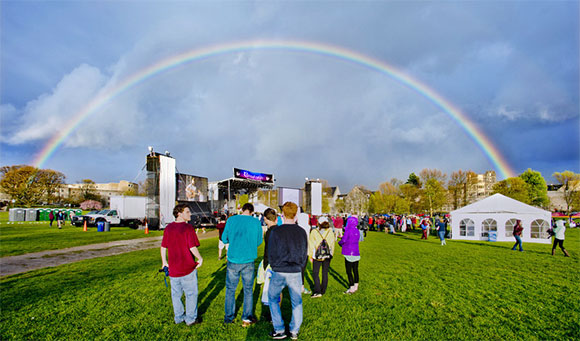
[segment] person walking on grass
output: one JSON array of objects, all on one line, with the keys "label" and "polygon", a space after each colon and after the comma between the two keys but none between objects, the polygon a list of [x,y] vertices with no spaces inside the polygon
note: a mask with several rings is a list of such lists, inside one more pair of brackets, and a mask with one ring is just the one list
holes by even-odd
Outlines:
[{"label": "person walking on grass", "polygon": [[441,218],[437,220],[436,227],[439,238],[441,242],[441,246],[446,245],[445,237],[446,233],[446,226],[442,218]]},{"label": "person walking on grass", "polygon": [[291,202],[287,202],[282,206],[283,218],[283,224],[272,228],[269,236],[268,245],[268,261],[273,271],[268,290],[268,297],[273,327],[274,329],[269,335],[276,340],[286,338],[285,327],[279,303],[282,290],[288,287],[292,309],[292,316],[289,328],[291,338],[296,340],[303,320],[303,312],[301,292],[302,283],[301,276],[301,269],[307,261],[308,237],[305,232],[296,222],[297,205]]},{"label": "person walking on grass", "polygon": [[254,261],[257,257],[257,248],[262,242],[262,230],[260,221],[251,215],[254,211],[254,205],[247,203],[242,206],[242,214],[230,217],[227,221],[221,240],[225,244],[229,244],[227,260],[226,286],[225,303],[225,312],[224,323],[233,323],[235,316],[235,293],[241,276],[243,286],[244,300],[242,318],[242,326],[246,327],[258,321],[253,315],[253,297],[252,293],[255,273]]},{"label": "person walking on grass", "polygon": [[[299,208],[300,212],[296,216],[296,222],[305,232],[308,237],[313,229],[310,225],[313,221],[309,218],[308,214],[304,213],[302,208]],[[304,286],[304,282],[305,274],[307,266],[307,262],[305,262],[302,269],[301,273],[301,277],[302,283],[301,290],[302,294],[308,295],[312,293]],[[313,218],[317,218],[314,215]],[[314,229],[317,227],[314,225]]]},{"label": "person walking on grass", "polygon": [[334,230],[335,234],[339,237],[342,237],[343,231],[343,221],[342,217],[338,216],[333,218],[333,222]]},{"label": "person walking on grass", "polygon": [[55,220],[55,216],[52,210],[51,212],[50,210],[49,214],[49,218],[50,222],[49,225],[51,228],[54,220]]},{"label": "person walking on grass", "polygon": [[[197,269],[203,264],[203,259],[198,250],[200,244],[193,226],[187,223],[191,218],[191,213],[187,204],[177,204],[172,212],[176,220],[167,225],[164,231],[160,251],[161,251],[162,267],[168,269],[171,286],[171,295],[174,314],[174,320],[176,324],[184,322],[189,326],[201,323],[201,318],[197,316],[197,302],[198,292]],[[185,311],[181,299],[183,294],[185,294]]]},{"label": "person walking on grass", "polygon": [[556,255],[555,254],[556,247],[559,246],[566,257],[570,257],[569,253],[567,251],[563,246],[565,235],[566,228],[563,220],[558,220],[556,223],[556,228],[554,228],[554,239],[552,249],[552,256]]},{"label": "person walking on grass", "polygon": [[351,216],[347,220],[344,236],[339,242],[339,244],[342,248],[342,254],[345,259],[345,266],[350,288],[343,293],[347,294],[352,294],[358,290],[359,282],[359,274],[358,269],[360,258],[359,246],[360,232],[357,228],[358,222],[358,218],[355,216]]},{"label": "person walking on grass", "polygon": [[521,225],[521,220],[517,219],[519,220],[516,220],[516,224],[514,225],[513,234],[516,240],[516,242],[512,248],[515,252],[517,246],[519,246],[519,252],[523,252],[521,236],[522,234],[523,228]]},{"label": "person walking on grass", "polygon": [[423,239],[428,240],[427,235],[429,227],[428,223],[427,223],[426,219],[425,219],[421,221],[420,227],[422,230],[422,235],[421,239]]},{"label": "person walking on grass", "polygon": [[216,228],[218,231],[219,236],[218,239],[218,260],[222,260],[222,254],[224,247],[225,249],[227,254],[227,251],[229,246],[228,244],[224,244],[221,239],[225,228],[226,222],[227,219],[225,214],[221,215],[218,224],[217,223]]},{"label": "person walking on grass", "polygon": [[57,225],[59,229],[61,229],[63,225],[64,219],[64,213],[62,211],[58,211],[57,216]]},{"label": "person walking on grass", "polygon": [[[312,273],[314,281],[314,289],[311,298],[318,298],[325,294],[328,282],[328,273],[331,260],[334,253],[336,237],[326,217],[322,217],[318,219],[319,229],[312,230],[310,234],[308,246],[308,254],[310,261],[312,264]],[[322,285],[319,276],[319,271],[322,266]]]},{"label": "person walking on grass", "polygon": [[271,280],[272,272],[271,266],[269,265],[268,252],[268,240],[271,232],[274,227],[278,226],[277,222],[278,218],[276,211],[271,208],[269,208],[264,211],[264,222],[266,225],[266,230],[264,236],[264,253],[262,263],[262,268],[264,272],[264,284],[263,284],[261,300],[264,307],[262,310],[262,315],[266,320],[271,321],[271,315],[269,311],[269,305],[268,292],[270,280]]}]

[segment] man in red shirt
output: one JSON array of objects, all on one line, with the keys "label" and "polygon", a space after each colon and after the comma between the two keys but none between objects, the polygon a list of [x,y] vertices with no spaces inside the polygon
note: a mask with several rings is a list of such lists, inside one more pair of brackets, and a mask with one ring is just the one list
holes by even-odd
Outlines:
[{"label": "man in red shirt", "polygon": [[[169,271],[171,286],[171,294],[174,311],[174,322],[178,324],[185,321],[188,326],[201,323],[201,319],[197,315],[197,298],[198,294],[197,273],[197,268],[201,267],[203,260],[197,248],[200,244],[193,226],[187,223],[191,218],[191,213],[187,204],[179,204],[174,207],[173,214],[176,220],[165,228],[161,245],[161,249],[162,267],[169,267]],[[181,300],[181,298],[184,293],[186,304],[185,311]],[[167,259],[167,251],[169,254],[169,263]]]},{"label": "man in red shirt", "polygon": [[343,234],[343,221],[342,217],[338,216],[334,218],[333,219],[333,224],[335,229],[335,233],[338,238],[341,238]]},{"label": "man in red shirt", "polygon": [[318,221],[317,216],[313,215],[310,218],[310,222],[311,228],[317,228],[318,226]]}]

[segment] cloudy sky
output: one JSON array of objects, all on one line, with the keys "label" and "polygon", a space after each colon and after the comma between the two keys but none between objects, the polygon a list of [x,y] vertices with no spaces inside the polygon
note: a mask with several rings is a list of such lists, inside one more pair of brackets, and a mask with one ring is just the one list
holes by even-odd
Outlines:
[{"label": "cloudy sky", "polygon": [[[275,1],[271,2],[221,1],[2,1],[0,8],[0,55],[1,165],[31,164],[54,135],[62,131],[96,96],[121,84],[134,74],[161,61],[193,50],[245,41],[298,41],[334,46],[381,62],[429,87],[460,110],[491,140],[517,175],[528,168],[540,171],[550,181],[552,172],[567,170],[579,171],[579,1]],[[401,179],[424,168],[439,168],[448,174],[459,169],[483,172],[497,167],[458,123],[428,98],[394,78],[362,64],[318,53],[285,49],[248,48],[241,51],[218,54],[161,72],[134,85],[91,113],[64,140],[42,166],[63,172],[71,184],[87,178],[100,182],[141,179],[148,145],[161,152],[168,150],[176,158],[178,171],[219,180],[232,176],[232,167],[275,174],[278,186],[302,186],[305,177],[325,179],[345,192],[358,183],[373,189],[393,177]]]}]

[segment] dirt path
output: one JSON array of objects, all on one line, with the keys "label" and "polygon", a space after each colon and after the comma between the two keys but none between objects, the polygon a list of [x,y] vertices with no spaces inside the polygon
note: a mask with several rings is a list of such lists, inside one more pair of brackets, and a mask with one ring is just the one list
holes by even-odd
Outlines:
[{"label": "dirt path", "polygon": [[[0,258],[0,277],[21,273],[48,267],[52,267],[88,259],[116,255],[129,252],[160,247],[161,236],[156,237],[116,241],[98,244],[87,245],[56,250],[52,250]],[[203,234],[199,232],[198,236],[199,240],[217,237],[219,233],[215,230]]]}]

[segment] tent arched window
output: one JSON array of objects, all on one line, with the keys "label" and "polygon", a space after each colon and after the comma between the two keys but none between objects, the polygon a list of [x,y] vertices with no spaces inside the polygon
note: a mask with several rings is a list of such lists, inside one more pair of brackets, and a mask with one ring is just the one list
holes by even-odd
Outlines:
[{"label": "tent arched window", "polygon": [[489,236],[489,232],[497,232],[497,224],[496,220],[489,218],[490,219],[485,219],[482,223],[481,237],[487,237]]},{"label": "tent arched window", "polygon": [[506,221],[505,226],[505,236],[508,237],[513,237],[513,229],[517,221],[517,219],[515,218],[513,218]]},{"label": "tent arched window", "polygon": [[461,221],[459,227],[460,232],[460,236],[475,236],[475,225],[472,219],[467,218],[462,220]]},{"label": "tent arched window", "polygon": [[536,219],[538,220],[534,220],[531,224],[531,238],[537,238],[535,239],[543,238],[547,238],[548,236],[547,231],[549,228],[549,223],[546,221],[542,219]]}]

